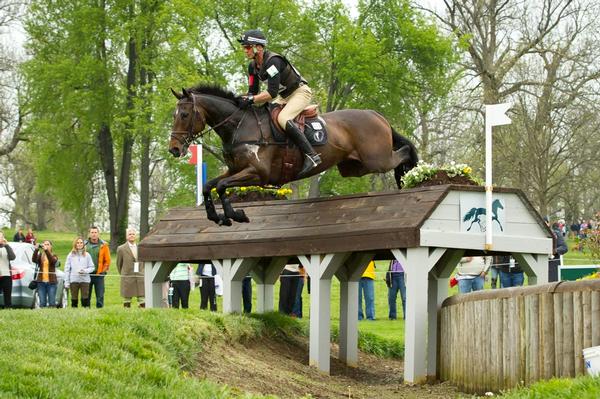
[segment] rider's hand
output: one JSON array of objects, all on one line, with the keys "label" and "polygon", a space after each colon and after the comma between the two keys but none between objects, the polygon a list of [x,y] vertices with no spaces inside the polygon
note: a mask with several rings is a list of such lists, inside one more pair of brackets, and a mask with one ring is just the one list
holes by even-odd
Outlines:
[{"label": "rider's hand", "polygon": [[246,109],[248,108],[254,103],[254,99],[253,95],[250,95],[246,96],[241,96],[238,100],[238,106],[242,109]]}]

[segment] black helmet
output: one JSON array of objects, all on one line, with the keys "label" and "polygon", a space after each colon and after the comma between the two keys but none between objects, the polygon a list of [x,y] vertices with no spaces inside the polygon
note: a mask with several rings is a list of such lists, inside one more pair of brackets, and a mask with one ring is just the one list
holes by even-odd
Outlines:
[{"label": "black helmet", "polygon": [[267,40],[262,31],[255,29],[249,30],[243,33],[238,41],[240,43],[243,45],[260,45],[264,46],[267,44]]}]

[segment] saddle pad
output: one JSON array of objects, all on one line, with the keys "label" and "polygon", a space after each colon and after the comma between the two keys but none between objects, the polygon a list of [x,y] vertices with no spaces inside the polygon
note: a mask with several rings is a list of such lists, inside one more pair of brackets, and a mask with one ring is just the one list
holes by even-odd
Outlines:
[{"label": "saddle pad", "polygon": [[[304,133],[311,145],[316,146],[327,144],[327,134],[326,125],[323,119],[319,116],[316,117],[304,119]],[[285,144],[288,140],[287,136],[283,133],[275,126],[275,122],[271,119],[270,120],[271,129],[273,138],[276,143]]]}]

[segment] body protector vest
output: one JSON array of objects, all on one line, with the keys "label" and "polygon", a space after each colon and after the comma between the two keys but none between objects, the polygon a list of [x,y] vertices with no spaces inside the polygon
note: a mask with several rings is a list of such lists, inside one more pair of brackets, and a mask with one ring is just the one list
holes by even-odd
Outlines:
[{"label": "body protector vest", "polygon": [[[274,62],[276,57],[283,61],[284,67],[278,73],[280,74],[279,81],[279,87],[277,92],[281,97],[285,98],[292,94],[301,84],[307,84],[307,82],[300,74],[294,66],[283,56],[269,51],[265,51],[262,65],[259,70],[256,66],[255,61],[252,61],[249,69],[250,73],[256,75],[259,79],[259,80],[264,82],[273,77],[273,60]],[[272,97],[275,97],[272,92]]]}]

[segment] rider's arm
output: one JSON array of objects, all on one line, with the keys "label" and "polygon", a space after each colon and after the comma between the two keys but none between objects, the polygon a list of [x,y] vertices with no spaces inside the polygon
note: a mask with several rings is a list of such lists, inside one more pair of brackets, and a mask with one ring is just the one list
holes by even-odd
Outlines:
[{"label": "rider's arm", "polygon": [[248,90],[248,94],[257,95],[259,91],[259,84],[260,84],[258,76],[255,71],[254,63],[252,61],[248,66],[248,83],[249,87]]}]

